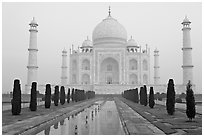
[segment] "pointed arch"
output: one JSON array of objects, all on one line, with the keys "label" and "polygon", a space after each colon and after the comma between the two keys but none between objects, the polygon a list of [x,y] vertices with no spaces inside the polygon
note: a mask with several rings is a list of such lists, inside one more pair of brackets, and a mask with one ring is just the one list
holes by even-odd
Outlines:
[{"label": "pointed arch", "polygon": [[129,84],[138,84],[138,78],[136,74],[130,74],[129,79]]},{"label": "pointed arch", "polygon": [[88,59],[84,59],[82,62],[82,70],[90,70],[90,61]]},{"label": "pointed arch", "polygon": [[129,62],[129,70],[137,70],[138,69],[138,65],[136,64],[138,64],[136,59],[131,59]]},{"label": "pointed arch", "polygon": [[148,64],[146,59],[144,59],[143,62],[143,70],[146,71],[148,70]]},{"label": "pointed arch", "polygon": [[82,84],[86,84],[84,85],[90,84],[90,76],[87,74],[83,74],[82,77]]}]

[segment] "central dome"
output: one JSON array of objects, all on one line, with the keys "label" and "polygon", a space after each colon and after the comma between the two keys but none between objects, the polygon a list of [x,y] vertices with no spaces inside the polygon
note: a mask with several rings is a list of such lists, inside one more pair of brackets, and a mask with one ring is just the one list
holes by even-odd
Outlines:
[{"label": "central dome", "polygon": [[123,44],[127,42],[127,33],[125,29],[117,20],[113,18],[109,15],[109,16],[96,26],[94,30],[92,35],[93,43],[94,45],[102,43],[110,43],[114,42],[115,43],[119,43]]}]

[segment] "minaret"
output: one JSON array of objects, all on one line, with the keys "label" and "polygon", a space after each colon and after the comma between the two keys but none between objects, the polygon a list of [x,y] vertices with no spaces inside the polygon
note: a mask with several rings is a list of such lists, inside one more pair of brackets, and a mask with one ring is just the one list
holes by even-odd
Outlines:
[{"label": "minaret", "polygon": [[159,81],[160,77],[159,76],[159,67],[160,69],[159,64],[159,50],[158,52],[157,47],[154,51],[154,84],[156,85],[160,84]]},{"label": "minaret", "polygon": [[64,49],[62,52],[62,65],[61,70],[62,68],[61,75],[61,86],[64,86],[68,84],[67,81],[67,51]]},{"label": "minaret", "polygon": [[31,86],[33,81],[37,82],[37,72],[38,68],[37,63],[37,51],[38,53],[37,44],[37,31],[38,33],[37,26],[38,26],[37,21],[36,23],[34,16],[33,19],[29,25],[30,25],[30,30],[29,28],[30,35],[30,39],[28,51],[29,51],[28,63],[27,70],[28,68],[27,77],[27,84],[25,86],[25,94],[31,93],[30,92]]},{"label": "minaret", "polygon": [[193,83],[193,73],[192,56],[192,51],[190,35],[190,29],[191,31],[190,24],[191,22],[188,20],[187,15],[181,24],[183,25],[182,32],[183,30],[183,49],[182,47],[183,54],[183,66],[182,64],[183,72],[183,84],[185,85],[187,84],[190,79],[191,83]]}]

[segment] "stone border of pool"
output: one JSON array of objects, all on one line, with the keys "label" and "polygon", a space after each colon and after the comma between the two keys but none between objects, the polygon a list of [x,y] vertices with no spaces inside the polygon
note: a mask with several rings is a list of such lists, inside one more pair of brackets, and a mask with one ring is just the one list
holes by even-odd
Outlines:
[{"label": "stone border of pool", "polygon": [[[35,134],[42,130],[45,126],[51,125],[56,122],[62,120],[62,119],[74,114],[83,110],[83,109],[88,107],[92,105],[97,101],[102,100],[102,98],[98,98],[86,102],[82,102],[79,104],[74,105],[69,107],[63,108],[49,114],[41,116],[39,116],[31,118],[18,122],[14,123],[15,124],[7,125],[2,127],[2,134],[7,135],[17,135],[21,134],[22,135]],[[78,107],[77,108],[77,109],[74,108]]]},{"label": "stone border of pool", "polygon": [[120,121],[123,127],[123,129],[126,135],[130,135],[130,134],[127,127],[126,123],[123,117],[122,118],[122,114],[121,114],[118,106],[116,102],[115,97],[114,99],[118,113]]}]

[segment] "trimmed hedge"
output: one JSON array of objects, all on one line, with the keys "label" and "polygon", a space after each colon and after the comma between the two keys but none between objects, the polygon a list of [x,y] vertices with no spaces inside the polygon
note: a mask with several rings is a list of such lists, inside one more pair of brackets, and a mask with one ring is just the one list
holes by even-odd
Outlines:
[{"label": "trimmed hedge", "polygon": [[45,108],[50,108],[51,104],[51,85],[50,84],[46,84],[45,98]]},{"label": "trimmed hedge", "polygon": [[149,101],[149,107],[152,108],[153,108],[155,104],[154,99],[154,92],[153,87],[150,87]]},{"label": "trimmed hedge", "polygon": [[64,105],[65,101],[65,90],[64,86],[61,86],[60,91],[60,104],[63,105]]},{"label": "trimmed hedge", "polygon": [[12,106],[12,115],[19,115],[21,112],[21,93],[20,80],[16,79],[14,81],[13,94],[13,98],[11,102]]},{"label": "trimmed hedge", "polygon": [[32,82],[31,93],[30,106],[29,107],[31,111],[36,111],[37,109],[37,82]]},{"label": "trimmed hedge", "polygon": [[166,106],[167,112],[169,115],[173,115],[175,111],[175,94],[174,83],[173,79],[169,79],[167,90],[167,97]]},{"label": "trimmed hedge", "polygon": [[187,83],[186,98],[186,114],[190,121],[192,121],[193,118],[195,118],[196,111],[195,104],[194,94],[193,91],[191,87],[193,85],[190,84],[190,80],[188,84]]},{"label": "trimmed hedge", "polygon": [[54,99],[54,105],[57,106],[58,106],[59,100],[59,86],[55,86]]}]

